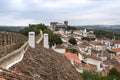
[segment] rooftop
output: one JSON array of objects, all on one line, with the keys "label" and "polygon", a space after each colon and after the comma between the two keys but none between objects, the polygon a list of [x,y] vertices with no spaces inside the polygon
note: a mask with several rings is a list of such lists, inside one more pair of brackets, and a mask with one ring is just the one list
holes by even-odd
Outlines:
[{"label": "rooftop", "polygon": [[116,52],[120,52],[120,48],[116,48],[111,51],[118,53]]},{"label": "rooftop", "polygon": [[25,75],[30,76],[36,80],[70,80],[68,79],[75,80],[82,80],[82,78],[79,74],[74,67],[65,56],[54,51],[50,49],[42,48],[44,47],[40,45],[36,45],[36,48],[30,48],[30,46],[24,56],[23,60],[20,62],[16,64],[12,67],[10,68],[11,70],[19,72]]},{"label": "rooftop", "polygon": [[63,54],[68,58],[66,59],[70,59],[68,60],[72,59],[76,62],[81,63],[80,59],[78,58],[77,54],[69,53],[71,52],[67,52]]}]

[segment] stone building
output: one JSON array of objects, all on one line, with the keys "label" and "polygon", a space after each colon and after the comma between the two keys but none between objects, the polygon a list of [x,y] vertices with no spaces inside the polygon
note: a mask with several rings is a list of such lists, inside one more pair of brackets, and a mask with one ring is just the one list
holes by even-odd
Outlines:
[{"label": "stone building", "polygon": [[64,23],[54,22],[50,22],[50,28],[53,32],[54,31],[58,30],[62,28],[63,29],[67,29],[68,25],[68,21],[64,21]]}]

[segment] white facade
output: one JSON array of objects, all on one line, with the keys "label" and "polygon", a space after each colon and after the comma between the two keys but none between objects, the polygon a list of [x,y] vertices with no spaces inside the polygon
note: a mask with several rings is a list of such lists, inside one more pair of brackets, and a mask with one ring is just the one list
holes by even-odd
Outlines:
[{"label": "white facade", "polygon": [[35,32],[29,32],[29,46],[33,48],[35,48]]},{"label": "white facade", "polygon": [[87,37],[87,31],[86,28],[83,32],[83,37]]},{"label": "white facade", "polygon": [[45,48],[49,48],[49,43],[48,38],[48,34],[44,34],[43,44]]},{"label": "white facade", "polygon": [[120,48],[120,44],[114,44],[115,48]]},{"label": "white facade", "polygon": [[104,69],[101,67],[102,61],[95,60],[90,58],[87,58],[85,62],[89,63],[90,64],[96,65],[97,67],[97,71],[102,71]]},{"label": "white facade", "polygon": [[95,50],[99,51],[104,50],[107,48],[104,46],[96,45],[95,48]]},{"label": "white facade", "polygon": [[55,51],[59,53],[64,54],[65,53],[65,49],[52,49]]}]

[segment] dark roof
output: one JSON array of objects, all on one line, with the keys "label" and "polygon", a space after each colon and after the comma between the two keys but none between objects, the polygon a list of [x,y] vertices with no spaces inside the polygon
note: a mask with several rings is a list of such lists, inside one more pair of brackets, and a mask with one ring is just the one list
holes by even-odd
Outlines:
[{"label": "dark roof", "polygon": [[57,53],[55,51],[43,48],[41,45],[36,45],[36,48],[31,48],[29,47],[27,52],[25,54],[23,60],[19,63],[18,63],[9,69],[11,69],[11,70],[19,72],[25,75],[33,77],[36,80],[82,80],[82,78],[79,73],[78,73],[74,67],[64,55]]},{"label": "dark roof", "polygon": [[32,77],[21,74],[23,73],[14,72],[16,71],[7,70],[0,68],[0,80],[34,80]]}]

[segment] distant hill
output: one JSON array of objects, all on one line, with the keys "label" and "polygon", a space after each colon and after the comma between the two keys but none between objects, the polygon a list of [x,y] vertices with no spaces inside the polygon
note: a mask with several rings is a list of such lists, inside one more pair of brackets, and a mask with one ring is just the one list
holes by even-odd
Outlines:
[{"label": "distant hill", "polygon": [[27,26],[0,26],[0,31],[4,31],[11,32],[18,32],[18,31],[23,29]]},{"label": "distant hill", "polygon": [[80,25],[76,27],[80,28],[84,28],[93,29],[102,30],[109,31],[113,31],[120,34],[120,25]]}]

